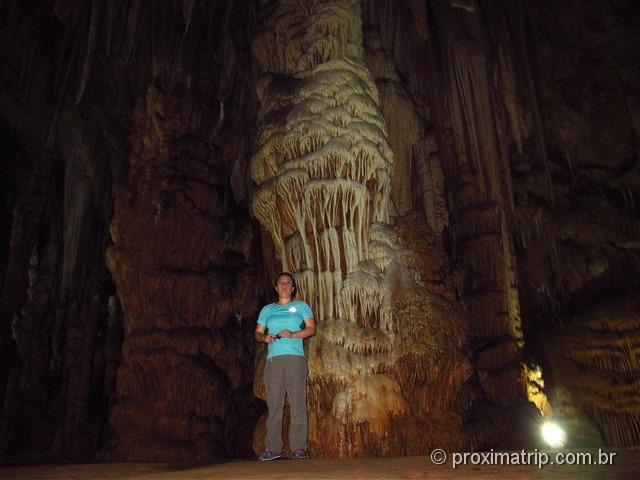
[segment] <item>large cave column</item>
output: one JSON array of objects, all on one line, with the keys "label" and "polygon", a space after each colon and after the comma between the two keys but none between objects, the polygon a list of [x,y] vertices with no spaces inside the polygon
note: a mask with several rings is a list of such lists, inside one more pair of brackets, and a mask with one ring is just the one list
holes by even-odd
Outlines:
[{"label": "large cave column", "polygon": [[[453,400],[470,371],[454,344],[463,337],[459,312],[450,304],[429,296],[419,284],[420,273],[415,253],[405,249],[391,225],[392,156],[377,87],[363,59],[361,10],[358,1],[304,2],[285,0],[263,4],[261,29],[252,46],[264,75],[257,89],[261,103],[256,151],[251,164],[251,175],[257,186],[253,204],[254,214],[270,234],[283,269],[295,271],[301,296],[314,308],[319,332],[308,343],[310,446],[313,456],[399,455],[424,453],[441,431],[447,445],[460,445],[461,418],[450,411]],[[449,318],[449,340],[439,328],[444,318]],[[263,432],[259,426],[253,448],[260,449]],[[259,367],[254,389],[263,396]]]},{"label": "large cave column", "polygon": [[[481,20],[480,7],[474,2],[462,5],[455,2],[437,1],[435,11],[435,22],[443,25],[439,56],[442,63],[442,95],[438,97],[439,115],[444,127],[440,131],[442,143],[446,148],[445,170],[450,184],[452,205],[451,233],[454,257],[463,274],[460,286],[471,332],[474,360],[484,397],[500,412],[509,413],[508,407],[526,403],[525,373],[520,351],[523,344],[513,240],[513,196],[505,142],[506,114],[492,84],[492,76],[499,73],[487,52],[490,40]],[[502,434],[479,429],[474,444],[481,445],[487,439]]]},{"label": "large cave column", "polygon": [[106,459],[181,461],[247,456],[250,436],[259,410],[252,394],[253,362],[253,345],[248,317],[256,313],[255,301],[249,293],[254,274],[254,232],[247,215],[234,202],[228,181],[229,172],[210,134],[219,123],[218,103],[207,100],[208,82],[200,76],[186,91],[181,83],[172,88],[160,78],[150,82],[144,96],[135,109],[128,181],[117,187],[114,218],[110,228],[113,244],[107,252],[107,264],[114,277],[124,314],[123,364],[117,374],[117,400],[109,418],[114,436],[101,455]]},{"label": "large cave column", "polygon": [[[258,147],[251,166],[252,177],[258,186],[253,205],[254,214],[269,231],[284,269],[295,271],[301,295],[313,308],[318,324],[318,336],[310,343],[310,445],[314,454],[358,454],[364,450],[363,442],[354,442],[346,429],[370,420],[384,434],[386,416],[406,413],[409,405],[401,396],[398,382],[388,375],[357,371],[357,363],[346,359],[350,352],[328,339],[348,335],[357,349],[362,328],[370,330],[377,354],[390,353],[389,338],[379,327],[390,327],[388,292],[375,265],[369,262],[369,235],[374,222],[387,223],[392,155],[387,142],[385,125],[379,109],[378,92],[363,61],[360,9],[357,1],[322,2],[275,1],[262,9],[264,30],[256,37],[253,48],[264,74],[259,90],[260,101]],[[356,397],[383,389],[388,393],[377,395],[379,405],[360,405],[356,413],[352,408]],[[340,371],[326,372],[326,364],[339,364],[336,357],[346,357]]]}]

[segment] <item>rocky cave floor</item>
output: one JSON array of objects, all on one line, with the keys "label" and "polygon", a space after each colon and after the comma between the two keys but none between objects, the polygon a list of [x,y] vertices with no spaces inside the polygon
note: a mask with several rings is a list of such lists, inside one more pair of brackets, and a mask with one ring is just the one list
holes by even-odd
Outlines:
[{"label": "rocky cave floor", "polygon": [[[0,468],[0,478],[5,480],[14,479],[158,479],[354,479],[490,479],[498,478],[527,479],[636,479],[640,470],[640,448],[607,450],[616,453],[613,465],[550,465],[540,468],[536,465],[469,465],[452,468],[451,457],[442,465],[434,465],[427,456],[384,458],[310,459],[305,461],[283,460],[268,462],[241,460],[217,464],[206,464],[116,463],[22,465],[5,465]],[[595,463],[598,454],[598,450],[566,450],[562,452],[590,452]],[[550,457],[555,453],[549,452]]]}]

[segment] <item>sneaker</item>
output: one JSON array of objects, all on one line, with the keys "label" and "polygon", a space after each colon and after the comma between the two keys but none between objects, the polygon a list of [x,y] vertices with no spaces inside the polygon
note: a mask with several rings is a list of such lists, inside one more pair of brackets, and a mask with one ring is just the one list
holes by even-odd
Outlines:
[{"label": "sneaker", "polygon": [[292,458],[295,459],[307,459],[308,457],[306,450],[302,449],[294,449],[292,453]]},{"label": "sneaker", "polygon": [[259,461],[267,461],[274,460],[278,459],[282,457],[282,454],[277,454],[271,451],[267,450],[265,450],[258,458]]}]

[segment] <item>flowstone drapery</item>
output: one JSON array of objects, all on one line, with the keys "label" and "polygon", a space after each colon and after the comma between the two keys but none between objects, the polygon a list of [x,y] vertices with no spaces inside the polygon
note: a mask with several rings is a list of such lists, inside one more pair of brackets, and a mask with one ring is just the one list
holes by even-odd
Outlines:
[{"label": "flowstone drapery", "polygon": [[[300,296],[311,305],[318,323],[318,335],[309,342],[310,447],[316,456],[398,455],[425,452],[434,439],[452,446],[461,440],[461,419],[451,412],[454,396],[470,372],[457,348],[464,338],[459,317],[450,303],[428,295],[420,286],[419,256],[404,247],[390,224],[392,165],[393,160],[377,88],[363,60],[361,16],[357,1],[344,0],[326,3],[281,1],[264,5],[260,24],[264,25],[252,47],[264,74],[257,91],[261,102],[256,152],[251,164],[251,176],[258,186],[253,203],[253,213],[270,233],[283,269],[296,272]],[[427,386],[437,376],[452,387],[438,391]],[[434,318],[448,318],[452,336],[446,341],[444,330]],[[258,426],[254,447],[260,450],[264,424]],[[256,393],[262,396],[261,377],[256,378]]]},{"label": "flowstone drapery", "polygon": [[[392,156],[385,138],[384,123],[377,109],[377,94],[364,66],[350,59],[338,59],[316,67],[311,78],[296,81],[297,98],[292,101],[277,90],[278,84],[273,82],[264,94],[263,122],[259,137],[261,147],[252,164],[252,177],[261,186],[254,200],[254,213],[271,232],[282,259],[283,268],[297,271],[299,287],[311,301],[311,305],[320,318],[352,317],[358,313],[351,308],[359,308],[372,314],[378,314],[383,307],[381,298],[375,298],[378,291],[368,291],[358,279],[368,275],[362,262],[368,258],[368,237],[372,223],[388,221],[389,174]],[[350,298],[333,298],[346,287]],[[284,116],[282,109],[288,102],[289,110]],[[343,278],[346,272],[353,272],[347,279]],[[282,120],[272,120],[280,115]]]}]

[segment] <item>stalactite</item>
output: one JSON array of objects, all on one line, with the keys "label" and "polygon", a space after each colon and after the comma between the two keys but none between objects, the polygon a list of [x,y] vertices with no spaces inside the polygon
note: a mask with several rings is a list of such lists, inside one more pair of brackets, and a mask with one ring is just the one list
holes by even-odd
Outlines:
[{"label": "stalactite", "polygon": [[82,71],[79,85],[75,100],[75,104],[79,104],[82,98],[91,74],[92,67],[98,39],[98,35],[101,25],[103,13],[103,0],[92,0],[88,39],[87,40],[87,50],[82,67]]},{"label": "stalactite", "polygon": [[637,445],[637,440],[640,436],[640,415],[636,412],[629,413],[609,408],[595,408],[588,411],[603,431],[604,436],[608,444],[623,447],[629,447]]},{"label": "stalactite", "polygon": [[608,444],[622,447],[635,445],[638,438],[636,434],[640,419],[638,412],[638,394],[640,387],[637,377],[632,379],[627,375],[618,375],[610,374],[606,377],[596,370],[584,372],[581,379],[575,379],[573,387],[581,392],[579,403],[596,422],[601,429]]},{"label": "stalactite", "polygon": [[[638,297],[634,290],[624,290],[592,301],[588,307],[563,317],[563,327],[544,340],[546,354],[550,356],[549,364],[554,374],[554,388],[550,391],[555,416],[571,420],[579,426],[592,424],[602,437],[591,433],[588,442],[603,442],[612,446],[631,446],[637,444],[637,433],[640,408],[640,383],[638,373],[640,369]],[[624,283],[634,282],[634,268],[626,265],[617,272],[612,271],[603,275],[605,284],[616,283],[616,275],[625,278]]]},{"label": "stalactite", "polygon": [[116,27],[116,23],[119,11],[121,10],[122,0],[116,0],[107,2],[106,7],[107,14],[106,15],[107,19],[106,26],[106,51],[107,55],[110,55],[112,51],[114,40],[114,34]]},{"label": "stalactite", "polygon": [[[28,247],[31,258],[39,261],[31,266],[36,276],[20,318],[14,317],[17,330],[29,329],[28,348],[23,350],[15,368],[19,369],[26,388],[11,392],[5,399],[5,406],[21,402],[10,421],[20,425],[19,448],[65,454],[69,458],[83,459],[95,454],[102,420],[97,417],[107,415],[101,405],[88,406],[92,394],[99,398],[102,391],[100,373],[95,363],[102,352],[95,345],[99,329],[100,308],[106,303],[103,289],[109,289],[108,277],[102,267],[105,229],[101,223],[104,206],[110,204],[110,192],[108,157],[89,166],[83,162],[74,162],[67,148],[73,141],[80,157],[86,155],[88,127],[77,120],[78,110],[69,106],[69,78],[79,70],[80,31],[89,31],[87,59],[89,64],[96,47],[101,2],[96,2],[88,25],[79,22],[85,19],[81,6],[74,5],[59,19],[64,25],[52,18],[48,5],[37,7],[38,17],[24,20],[30,27],[46,34],[20,40],[36,47],[38,67],[27,73],[36,88],[27,92],[20,107],[30,126],[25,137],[42,146],[41,159],[35,162],[30,186],[24,192],[26,198],[16,204],[17,214],[11,229],[21,230],[19,240],[11,255],[20,255],[20,248]],[[41,118],[49,119],[45,139],[37,140]],[[21,211],[26,205],[30,211],[23,218],[33,225],[24,224]],[[6,92],[9,96],[17,94],[15,85]],[[22,302],[21,294],[17,292],[13,296],[15,302]],[[55,46],[46,45],[52,39],[61,39]],[[10,288],[22,288],[19,281]],[[91,229],[90,241],[86,234]],[[84,86],[87,78],[85,69]]]},{"label": "stalactite", "polygon": [[124,52],[125,63],[128,64],[135,50],[138,41],[140,26],[140,19],[141,15],[144,15],[143,10],[143,0],[132,0],[132,3],[127,12],[127,28],[126,26],[124,41],[125,41]]},{"label": "stalactite", "polygon": [[536,127],[536,134],[538,141],[538,145],[545,173],[545,178],[547,185],[549,197],[553,205],[555,195],[551,176],[550,163],[547,150],[547,144],[544,126],[544,121],[540,105],[539,97],[534,79],[532,68],[528,59],[531,58],[530,51],[530,47],[526,39],[526,8],[521,0],[516,1],[517,16],[519,23],[517,30],[519,34],[518,43],[521,49],[521,54],[516,56],[524,59],[523,63],[528,93],[531,97],[533,114]]},{"label": "stalactite", "polygon": [[592,366],[605,371],[628,372],[635,372],[640,371],[640,336],[637,331],[622,331],[612,332],[600,331],[595,334],[588,332],[577,333],[568,337],[566,348],[566,356],[583,364]]},{"label": "stalactite", "polygon": [[[90,403],[103,392],[96,384],[105,320],[112,334],[104,382],[115,421],[104,435],[116,435],[102,458],[211,458],[237,450],[227,442],[232,426],[222,424],[246,398],[242,378],[253,378],[252,361],[223,353],[251,351],[223,331],[228,322],[243,324],[228,291],[259,277],[242,269],[252,261],[246,242],[254,232],[233,207],[254,192],[246,171],[252,145],[258,145],[251,167],[255,181],[254,215],[270,231],[263,236],[265,271],[296,270],[299,292],[318,315],[318,336],[308,342],[313,456],[422,454],[443,442],[462,450],[461,411],[468,421],[465,449],[488,447],[507,431],[500,417],[525,389],[542,411],[546,392],[572,420],[593,421],[594,438],[612,445],[634,445],[640,435],[638,417],[639,321],[637,257],[638,138],[637,55],[621,13],[602,2],[564,2],[550,13],[533,2],[420,1],[255,1],[239,14],[238,2],[53,1],[42,5],[30,1],[1,3],[4,43],[2,113],[18,124],[35,153],[33,179],[15,205],[2,299],[2,383],[9,376],[2,422],[20,435],[44,442],[59,425],[56,450],[68,454],[95,447],[103,406]],[[525,309],[529,337],[558,337],[557,358],[544,367],[554,380],[544,386],[537,366],[520,367],[520,301]],[[105,239],[102,222],[111,216],[110,175],[121,178],[117,168],[103,173],[106,158],[132,173],[115,187],[118,199],[107,261],[117,280],[124,313],[119,312],[108,274],[99,270]],[[253,139],[252,63],[241,52],[256,25],[261,29],[252,48],[265,76],[257,88],[261,103],[259,139]],[[196,382],[209,382],[224,393],[203,392],[204,402],[220,401],[210,410],[191,393]],[[29,405],[55,405],[42,431]],[[128,123],[130,105],[140,91],[148,92],[133,125]],[[478,373],[461,387],[472,372],[460,352],[471,346]],[[47,402],[42,402],[42,371],[51,370]],[[455,304],[458,297],[466,307],[470,339]],[[133,398],[117,397],[115,372],[123,361],[119,386]],[[107,105],[116,81],[121,111]],[[498,413],[483,412],[487,399],[505,407]],[[97,151],[59,147],[99,142]],[[67,80],[78,73],[80,82],[69,95]],[[515,283],[514,234],[521,278]],[[64,194],[57,189],[61,167],[65,171]],[[95,260],[85,253],[89,243],[101,254]],[[38,333],[43,326],[50,330],[50,345]],[[252,18],[260,3],[264,22]],[[611,272],[623,263],[628,267],[617,277]],[[223,180],[232,175],[233,195]],[[183,251],[204,253],[187,258]],[[6,452],[6,429],[0,447]],[[451,260],[441,246],[451,247]]]},{"label": "stalactite", "polygon": [[391,182],[391,196],[398,215],[404,215],[413,208],[413,198],[412,191],[413,181],[414,149],[422,134],[419,117],[416,112],[417,107],[409,93],[400,84],[390,81],[378,80],[381,96],[382,113],[387,122],[390,144],[394,152],[394,170]]},{"label": "stalactite", "polygon": [[185,40],[189,33],[195,4],[195,0],[183,0],[183,19],[185,23],[184,31],[180,45],[179,51],[181,52]]},{"label": "stalactite", "polygon": [[423,208],[425,212],[430,226],[440,237],[443,233],[444,229],[448,226],[449,218],[445,197],[445,179],[440,156],[435,139],[432,135],[428,135],[420,149],[423,153],[424,157],[419,159],[418,174],[420,179]]},{"label": "stalactite", "polygon": [[362,323],[370,327],[391,330],[392,326],[390,315],[389,302],[386,291],[385,280],[377,270],[367,265],[349,273],[344,281],[343,288],[339,295],[339,316],[356,323]]}]

